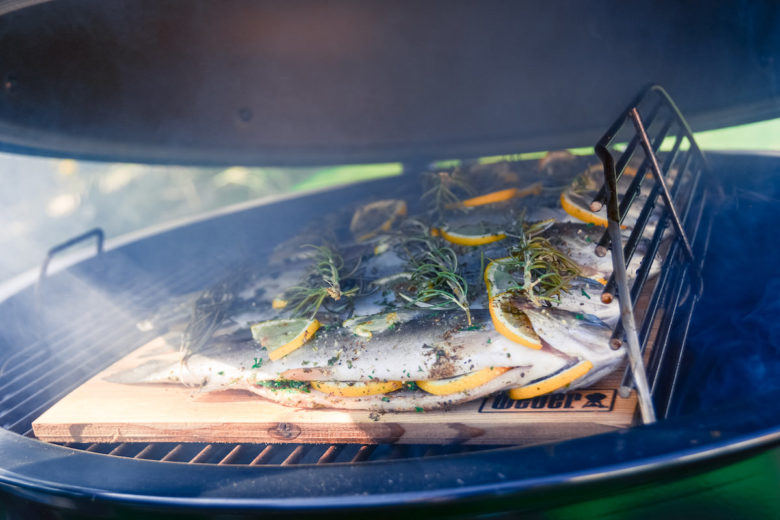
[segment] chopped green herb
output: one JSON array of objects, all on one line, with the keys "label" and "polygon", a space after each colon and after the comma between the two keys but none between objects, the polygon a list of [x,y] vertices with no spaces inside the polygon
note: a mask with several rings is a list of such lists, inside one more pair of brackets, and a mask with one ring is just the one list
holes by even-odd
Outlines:
[{"label": "chopped green herb", "polygon": [[261,381],[255,382],[256,386],[260,386],[268,388],[274,391],[281,390],[295,390],[307,393],[310,393],[310,387],[308,382],[302,381],[282,380]]},{"label": "chopped green herb", "polygon": [[418,365],[418,372],[423,372],[423,368],[422,370],[421,366]]},{"label": "chopped green herb", "polygon": [[385,396],[386,397],[382,397],[381,400],[385,402],[390,402],[390,398]]},{"label": "chopped green herb", "polygon": [[259,368],[262,366],[263,362],[262,358],[254,358],[254,362],[251,368],[254,369]]},{"label": "chopped green herb", "polygon": [[466,327],[460,328],[459,331],[470,331],[479,330],[483,327],[482,326],[481,324],[474,324],[476,325],[471,325]]},{"label": "chopped green herb", "polygon": [[575,318],[578,320],[584,320],[584,316],[583,314],[577,313],[576,315],[575,313]]},{"label": "chopped green herb", "polygon": [[423,408],[418,406],[419,407],[415,407],[415,411],[419,413],[423,412],[424,411]]},{"label": "chopped green herb", "polygon": [[492,338],[488,338],[487,341],[488,344],[491,344],[492,342]]},{"label": "chopped green herb", "polygon": [[590,295],[583,289],[581,289],[581,294],[589,299],[591,299]]},{"label": "chopped green herb", "polygon": [[220,371],[219,370],[218,375],[224,375],[224,371]]},{"label": "chopped green herb", "polygon": [[340,354],[329,358],[327,362],[328,366],[333,366],[339,359]]},{"label": "chopped green herb", "polygon": [[403,388],[406,390],[410,391],[414,391],[418,389],[417,384],[413,381],[408,381],[404,383]]},{"label": "chopped green herb", "polygon": [[301,360],[301,365],[305,366],[309,364],[310,362],[307,360],[303,360],[302,362]]},{"label": "chopped green herb", "polygon": [[352,369],[353,366],[351,361],[349,359],[347,362],[347,367],[350,369]]}]

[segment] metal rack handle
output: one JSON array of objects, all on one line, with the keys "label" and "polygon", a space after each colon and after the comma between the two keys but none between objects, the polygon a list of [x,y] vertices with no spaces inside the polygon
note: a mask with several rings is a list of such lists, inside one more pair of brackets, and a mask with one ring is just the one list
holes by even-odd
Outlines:
[{"label": "metal rack handle", "polygon": [[49,266],[52,260],[55,256],[77,244],[93,237],[96,239],[96,255],[102,254],[104,245],[105,233],[101,228],[95,228],[68,240],[49,249],[43,262],[40,271],[38,279],[38,287],[45,278],[46,278]]}]

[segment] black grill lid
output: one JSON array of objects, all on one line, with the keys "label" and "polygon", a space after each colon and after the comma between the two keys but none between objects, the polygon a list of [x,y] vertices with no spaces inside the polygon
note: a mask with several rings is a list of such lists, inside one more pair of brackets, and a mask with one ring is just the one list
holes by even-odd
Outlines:
[{"label": "black grill lid", "polygon": [[780,62],[780,22],[774,2],[649,1],[645,2],[373,2],[267,1],[56,0],[18,9],[23,2],[6,3],[0,22],[0,142],[5,150],[114,160],[212,164],[299,164],[427,160],[592,145],[606,126],[640,88],[653,81],[664,85],[697,130],[780,115],[776,86]]}]

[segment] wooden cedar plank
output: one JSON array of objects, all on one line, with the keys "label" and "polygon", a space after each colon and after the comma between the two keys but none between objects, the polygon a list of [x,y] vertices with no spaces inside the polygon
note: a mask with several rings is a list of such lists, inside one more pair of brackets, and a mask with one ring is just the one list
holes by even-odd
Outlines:
[{"label": "wooden cedar plank", "polygon": [[[35,435],[42,440],[52,442],[115,442],[356,443],[417,443],[530,444],[594,434],[630,426],[637,404],[634,396],[624,400],[616,395],[621,369],[598,384],[598,390],[580,390],[570,398],[575,407],[569,410],[562,408],[560,399],[555,404],[546,397],[521,403],[509,402],[510,408],[495,407],[492,398],[471,402],[446,411],[377,414],[363,411],[307,410],[280,406],[246,391],[228,391],[205,393],[178,385],[123,385],[106,381],[103,376],[138,364],[140,360],[158,355],[165,344],[164,338],[157,338],[101,372],[65,397],[33,423]],[[588,393],[602,393],[611,408],[583,408]]]}]

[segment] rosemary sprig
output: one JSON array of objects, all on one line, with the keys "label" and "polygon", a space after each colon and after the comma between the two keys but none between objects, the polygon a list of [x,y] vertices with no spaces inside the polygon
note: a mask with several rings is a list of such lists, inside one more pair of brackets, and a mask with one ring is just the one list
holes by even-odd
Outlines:
[{"label": "rosemary sprig", "polygon": [[522,283],[518,289],[532,304],[538,306],[547,301],[557,301],[561,292],[568,292],[572,282],[580,273],[579,266],[561,251],[554,247],[550,241],[541,234],[553,224],[552,220],[543,221],[531,224],[527,224],[521,220],[517,233],[507,233],[519,241],[510,251],[510,259],[504,263],[510,271],[517,270],[522,272]]},{"label": "rosemary sprig", "polygon": [[349,300],[345,305],[341,298],[352,299],[359,291],[359,286],[356,285],[348,289],[344,290],[344,283],[354,276],[360,265],[359,261],[350,271],[346,270],[342,256],[334,249],[324,246],[305,245],[316,250],[313,263],[302,285],[296,286],[285,292],[283,297],[292,309],[292,314],[296,316],[302,316],[310,314],[310,318],[314,318],[327,298],[340,303],[332,312],[339,312],[349,305]]},{"label": "rosemary sprig", "polygon": [[472,323],[468,299],[468,285],[465,279],[457,273],[458,265],[457,254],[450,248],[439,244],[436,239],[427,237],[414,237],[409,240],[414,244],[424,248],[420,254],[411,257],[412,271],[409,286],[414,288],[414,296],[411,297],[400,292],[398,294],[413,305],[420,307],[439,309],[452,308],[453,305],[465,311],[469,327]]},{"label": "rosemary sprig", "polygon": [[182,341],[180,345],[180,350],[185,358],[201,350],[212,338],[215,332],[224,321],[236,301],[236,297],[240,287],[245,283],[247,274],[247,267],[229,269],[229,274],[199,294],[193,303],[189,321],[182,336]]},{"label": "rosemary sprig", "polygon": [[461,168],[457,167],[450,173],[445,171],[433,172],[424,172],[422,175],[425,190],[420,198],[431,206],[437,215],[441,216],[447,208],[458,204],[461,200],[461,195],[473,195],[475,192],[463,174]]}]

